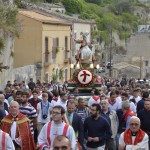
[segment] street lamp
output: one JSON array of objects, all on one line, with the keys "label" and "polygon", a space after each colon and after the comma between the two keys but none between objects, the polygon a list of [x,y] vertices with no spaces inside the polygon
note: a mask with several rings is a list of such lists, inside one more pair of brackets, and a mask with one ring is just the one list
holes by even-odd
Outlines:
[{"label": "street lamp", "polygon": [[92,62],[90,65],[91,70],[93,67],[94,69],[94,66]]}]

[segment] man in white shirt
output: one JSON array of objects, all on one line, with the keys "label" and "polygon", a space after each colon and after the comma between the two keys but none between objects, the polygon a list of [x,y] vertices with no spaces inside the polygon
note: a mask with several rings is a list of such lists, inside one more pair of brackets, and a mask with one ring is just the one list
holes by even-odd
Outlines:
[{"label": "man in white shirt", "polygon": [[129,129],[128,129],[120,135],[119,142],[119,150],[149,150],[148,145],[148,136],[144,131],[140,129],[140,119],[138,117],[134,116],[132,117],[131,117],[130,121],[130,125]]},{"label": "man in white shirt", "polygon": [[100,93],[98,89],[95,89],[93,97],[92,95],[88,102],[88,106],[89,108],[93,105],[92,104],[96,103],[97,104],[101,103],[100,102]]},{"label": "man in white shirt", "polygon": [[50,117],[51,105],[48,101],[48,93],[44,92],[46,93],[42,93],[42,102],[40,102],[37,104],[37,108],[38,120],[38,131],[40,132],[42,128],[46,123],[50,121]]},{"label": "man in white shirt", "polygon": [[134,89],[133,94],[133,96],[130,96],[129,100],[134,99],[135,99],[136,105],[142,98],[139,92],[139,89]]},{"label": "man in white shirt", "polygon": [[116,93],[115,92],[111,92],[110,94],[109,105],[110,111],[115,110],[113,111],[118,111],[116,110],[120,109],[120,102],[116,101]]},{"label": "man in white shirt", "polygon": [[50,148],[52,148],[54,140],[58,135],[63,135],[65,136],[70,140],[72,149],[75,150],[76,143],[75,134],[73,129],[70,125],[63,122],[62,118],[65,113],[65,111],[63,107],[61,106],[54,106],[52,112],[52,117],[53,121],[49,122],[43,126],[43,127],[38,137],[38,141],[39,147],[41,150],[50,150]]},{"label": "man in white shirt", "polygon": [[60,97],[56,103],[55,102],[55,106],[60,105],[61,106],[66,110],[67,110],[67,106],[66,108],[68,99],[68,94],[64,92],[62,92],[61,94],[60,92]]}]

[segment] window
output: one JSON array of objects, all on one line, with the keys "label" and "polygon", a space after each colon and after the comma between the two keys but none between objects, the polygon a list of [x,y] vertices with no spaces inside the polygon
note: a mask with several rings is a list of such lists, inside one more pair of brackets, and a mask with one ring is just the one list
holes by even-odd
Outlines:
[{"label": "window", "polygon": [[54,39],[56,40],[56,47],[59,47],[59,38]]},{"label": "window", "polygon": [[75,31],[74,33],[74,39],[78,38],[77,37],[77,33]]},{"label": "window", "polygon": [[65,81],[69,80],[68,79],[68,69],[65,69]]},{"label": "window", "polygon": [[48,51],[48,37],[45,37],[45,51]]},{"label": "window", "polygon": [[65,40],[65,50],[68,50],[68,37],[66,35]]},{"label": "window", "polygon": [[148,66],[148,61],[145,61],[145,66]]}]

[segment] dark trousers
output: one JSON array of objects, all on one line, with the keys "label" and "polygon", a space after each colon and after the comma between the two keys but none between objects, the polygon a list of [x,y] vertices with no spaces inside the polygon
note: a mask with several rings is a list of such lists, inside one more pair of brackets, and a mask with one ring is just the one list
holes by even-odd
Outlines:
[{"label": "dark trousers", "polygon": [[110,138],[111,139],[107,139],[106,142],[105,146],[105,150],[116,150],[116,139]]},{"label": "dark trousers", "polygon": [[34,141],[36,145],[38,141],[38,132],[37,127],[34,131]]}]

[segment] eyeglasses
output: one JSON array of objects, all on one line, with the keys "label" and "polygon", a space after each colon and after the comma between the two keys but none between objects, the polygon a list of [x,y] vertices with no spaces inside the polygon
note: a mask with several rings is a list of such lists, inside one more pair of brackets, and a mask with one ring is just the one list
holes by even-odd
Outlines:
[{"label": "eyeglasses", "polygon": [[140,124],[136,123],[132,123],[129,125],[134,126],[138,126]]},{"label": "eyeglasses", "polygon": [[52,114],[56,115],[61,114],[61,113],[53,111],[52,110]]}]

